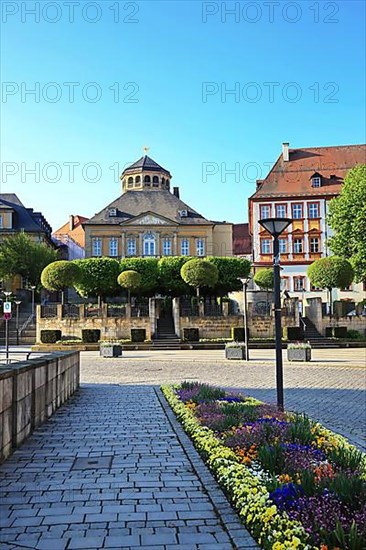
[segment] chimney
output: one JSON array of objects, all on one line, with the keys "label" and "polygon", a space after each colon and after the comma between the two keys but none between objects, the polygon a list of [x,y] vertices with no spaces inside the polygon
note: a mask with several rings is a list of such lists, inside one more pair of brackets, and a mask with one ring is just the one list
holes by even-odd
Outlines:
[{"label": "chimney", "polygon": [[288,142],[284,142],[282,145],[282,150],[283,160],[284,162],[288,162],[289,160],[289,144]]},{"label": "chimney", "polygon": [[179,200],[180,196],[179,191],[179,187],[173,187],[173,192],[174,196],[176,196]]},{"label": "chimney", "polygon": [[74,217],[75,216],[71,215],[69,217],[69,229],[70,231],[74,229]]}]

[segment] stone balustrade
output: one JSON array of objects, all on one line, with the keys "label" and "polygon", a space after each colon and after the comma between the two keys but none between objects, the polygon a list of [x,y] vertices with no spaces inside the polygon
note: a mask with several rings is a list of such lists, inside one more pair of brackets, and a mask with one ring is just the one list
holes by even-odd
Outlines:
[{"label": "stone balustrade", "polygon": [[29,436],[35,428],[44,422],[75,392],[79,385],[79,367],[80,363],[79,352],[59,352],[17,363],[0,366],[0,424],[1,428],[0,435],[0,461],[5,460],[15,448],[19,446],[25,438]]}]

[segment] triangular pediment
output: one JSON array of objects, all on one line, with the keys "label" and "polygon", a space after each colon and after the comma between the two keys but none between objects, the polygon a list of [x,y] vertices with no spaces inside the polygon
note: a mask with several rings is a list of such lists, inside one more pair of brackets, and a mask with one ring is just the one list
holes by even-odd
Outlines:
[{"label": "triangular pediment", "polygon": [[164,225],[176,225],[177,222],[165,217],[158,215],[153,212],[145,212],[128,220],[128,221],[121,223],[121,225],[128,225],[126,226],[135,225],[149,226]]}]

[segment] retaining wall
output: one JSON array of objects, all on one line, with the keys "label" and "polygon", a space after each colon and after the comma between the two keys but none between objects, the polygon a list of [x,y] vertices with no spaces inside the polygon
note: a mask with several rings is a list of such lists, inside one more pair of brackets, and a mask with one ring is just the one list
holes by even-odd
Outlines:
[{"label": "retaining wall", "polygon": [[79,369],[80,363],[79,352],[59,352],[15,364],[0,366],[0,463],[4,460],[31,434],[33,430],[48,419],[75,391],[79,387],[80,373]]}]

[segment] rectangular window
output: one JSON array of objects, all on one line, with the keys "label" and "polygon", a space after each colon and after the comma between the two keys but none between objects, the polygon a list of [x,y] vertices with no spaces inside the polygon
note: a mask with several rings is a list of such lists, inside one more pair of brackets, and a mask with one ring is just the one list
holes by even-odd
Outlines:
[{"label": "rectangular window", "polygon": [[308,209],[308,215],[309,219],[319,218],[319,203],[310,203]]},{"label": "rectangular window", "polygon": [[172,255],[172,242],[170,238],[167,238],[163,239],[163,254],[164,256],[168,256]]},{"label": "rectangular window", "polygon": [[196,252],[197,256],[204,256],[205,254],[205,244],[204,239],[196,239]]},{"label": "rectangular window", "polygon": [[293,251],[295,254],[299,254],[303,252],[303,239],[295,238],[293,242]]},{"label": "rectangular window", "polygon": [[312,180],[312,187],[313,187],[317,188],[321,186],[321,178],[319,177],[313,177]]},{"label": "rectangular window", "polygon": [[136,239],[134,238],[128,238],[127,241],[127,256],[135,256],[136,254]]},{"label": "rectangular window", "polygon": [[118,239],[116,238],[110,238],[109,243],[109,256],[115,257],[118,256]]},{"label": "rectangular window", "polygon": [[302,277],[294,277],[294,291],[301,291],[305,289],[304,284],[304,278]]},{"label": "rectangular window", "polygon": [[288,278],[286,277],[284,277],[280,279],[280,286],[281,290],[287,290],[288,288]]},{"label": "rectangular window", "polygon": [[260,208],[260,219],[265,219],[270,218],[271,214],[271,209],[270,205],[261,205]]},{"label": "rectangular window", "polygon": [[100,238],[93,238],[92,241],[92,252],[93,256],[100,256],[102,255],[102,251],[101,240]]},{"label": "rectangular window", "polygon": [[281,238],[280,240],[279,238],[279,250],[280,254],[286,254],[287,252],[287,239],[285,239]]},{"label": "rectangular window", "polygon": [[189,248],[189,240],[187,239],[182,239],[181,244],[181,255],[185,256],[189,256],[190,253]]},{"label": "rectangular window", "polygon": [[303,217],[303,205],[301,204],[292,204],[292,218],[295,219],[302,219]]},{"label": "rectangular window", "polygon": [[262,239],[261,242],[261,253],[264,254],[270,254],[271,252],[271,243],[270,239]]},{"label": "rectangular window", "polygon": [[319,251],[319,238],[317,237],[315,237],[310,239],[310,252],[313,253],[318,253]]},{"label": "rectangular window", "polygon": [[3,227],[3,217],[4,216],[0,215],[0,229],[4,228]]},{"label": "rectangular window", "polygon": [[282,218],[286,217],[286,205],[280,204],[282,205],[276,205],[276,217],[278,217]]}]

